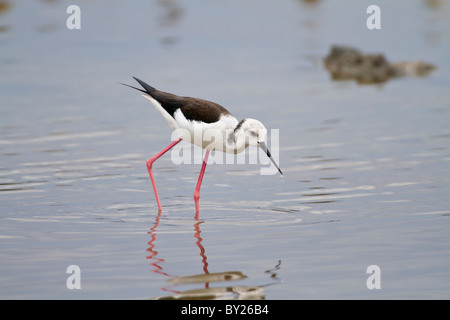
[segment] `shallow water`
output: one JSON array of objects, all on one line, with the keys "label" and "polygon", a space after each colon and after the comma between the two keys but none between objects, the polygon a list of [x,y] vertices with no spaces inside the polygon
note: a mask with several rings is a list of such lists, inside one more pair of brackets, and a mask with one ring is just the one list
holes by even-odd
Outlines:
[{"label": "shallow water", "polygon": [[[366,29],[368,1],[278,1],[264,1],[226,1],[227,3],[154,1],[131,6],[125,2],[95,1],[81,4],[81,30],[66,29],[68,1],[7,2],[0,14],[0,94],[0,297],[18,299],[77,299],[182,298],[186,297],[274,299],[354,298],[359,299],[429,298],[446,299],[450,297],[449,225],[450,205],[450,103],[449,84],[450,4],[444,1],[378,1],[382,11],[381,30]],[[119,82],[133,84],[134,75],[162,90],[217,101],[239,118],[256,117],[270,129],[279,129],[278,152],[275,139],[268,144],[279,157],[279,163],[285,175],[260,175],[260,168],[269,166],[263,158],[255,164],[209,164],[203,181],[198,218],[192,196],[200,168],[199,164],[174,165],[169,154],[159,159],[154,168],[163,208],[159,215],[144,162],[171,142],[171,130],[150,103]],[[353,45],[365,52],[382,52],[389,61],[426,60],[439,68],[426,78],[399,78],[380,85],[359,85],[351,81],[332,81],[320,62],[333,44]],[[80,266],[81,289],[68,290],[66,283],[69,265]],[[366,269],[373,264],[380,268],[381,289],[368,290]],[[192,151],[195,162],[201,161],[197,148]]]}]

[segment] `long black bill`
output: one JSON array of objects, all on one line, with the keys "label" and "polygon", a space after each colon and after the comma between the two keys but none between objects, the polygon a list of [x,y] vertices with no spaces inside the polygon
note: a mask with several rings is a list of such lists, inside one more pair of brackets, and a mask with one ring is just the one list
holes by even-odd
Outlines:
[{"label": "long black bill", "polygon": [[281,175],[283,175],[283,174],[281,170],[275,161],[272,157],[271,154],[266,145],[264,142],[258,142],[259,147],[264,151],[275,166],[277,168]]}]

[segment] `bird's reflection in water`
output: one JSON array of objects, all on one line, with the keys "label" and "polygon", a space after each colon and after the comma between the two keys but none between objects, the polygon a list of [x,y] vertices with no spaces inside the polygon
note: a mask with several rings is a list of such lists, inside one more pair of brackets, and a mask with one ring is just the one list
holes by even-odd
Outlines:
[{"label": "bird's reflection in water", "polygon": [[[150,260],[150,264],[153,268],[151,271],[169,278],[167,281],[168,285],[160,289],[171,293],[170,295],[153,298],[159,300],[199,300],[222,299],[234,299],[261,300],[265,299],[264,291],[264,287],[278,283],[282,281],[277,277],[277,273],[281,265],[280,259],[274,268],[265,271],[270,277],[271,283],[255,286],[228,286],[210,287],[210,283],[216,283],[242,280],[248,277],[240,271],[229,271],[210,273],[208,269],[207,257],[202,242],[200,226],[203,222],[198,219],[198,214],[195,216],[194,231],[195,242],[200,250],[200,255],[202,259],[203,269],[203,273],[185,276],[177,276],[166,273],[160,265],[165,260],[157,257],[158,253],[155,248],[156,231],[159,225],[161,216],[161,211],[159,211],[154,225],[148,233],[150,234],[149,248],[146,250],[151,254],[146,257]],[[174,289],[178,286],[187,284],[203,284],[199,288],[181,291]]]}]

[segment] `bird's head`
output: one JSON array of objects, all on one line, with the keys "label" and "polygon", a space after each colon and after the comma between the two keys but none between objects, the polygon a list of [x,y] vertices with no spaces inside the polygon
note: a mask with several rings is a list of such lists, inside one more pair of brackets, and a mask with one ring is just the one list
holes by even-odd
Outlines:
[{"label": "bird's head", "polygon": [[241,125],[241,137],[245,138],[245,142],[246,146],[259,146],[259,143],[263,143],[266,141],[267,131],[265,127],[260,121],[253,119],[244,119]]},{"label": "bird's head", "polygon": [[279,167],[276,163],[266,145],[267,130],[263,124],[259,121],[254,119],[248,119],[243,120],[238,126],[237,130],[240,130],[238,139],[245,139],[245,147],[249,146],[253,146],[260,147],[267,155],[276,167],[282,176],[283,174]]}]

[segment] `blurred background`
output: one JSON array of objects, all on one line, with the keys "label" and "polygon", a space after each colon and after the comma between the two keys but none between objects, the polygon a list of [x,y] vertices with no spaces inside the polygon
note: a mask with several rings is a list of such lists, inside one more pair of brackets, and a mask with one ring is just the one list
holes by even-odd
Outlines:
[{"label": "blurred background", "polygon": [[[183,1],[171,0],[128,1],[0,0],[0,297],[18,299],[128,299],[201,297],[287,299],[341,298],[384,299],[413,298],[449,299],[450,142],[450,4],[447,0],[346,1],[316,0]],[[279,163],[285,177],[259,175],[261,164],[208,165],[203,182],[200,201],[200,220],[196,220],[192,195],[201,166],[172,164],[169,154],[156,162],[154,171],[164,211],[159,215],[145,162],[170,142],[171,128],[149,102],[120,82],[134,85],[133,75],[161,90],[214,101],[229,109],[238,119],[249,117],[261,120],[268,129],[279,129]],[[385,72],[383,80],[363,83],[356,78],[336,79],[323,64],[334,45],[357,49],[359,65],[341,66],[355,58],[330,59],[331,66],[367,76],[372,72]],[[414,70],[402,77],[392,77],[391,66],[404,61],[403,69],[418,61],[434,66],[432,72],[419,76]],[[81,272],[81,290],[69,290],[66,285],[68,265],[79,265]],[[366,268],[376,264],[381,269],[381,289],[368,290]],[[368,7],[379,5],[381,29],[367,29]],[[68,6],[78,5],[81,29],[68,29]],[[383,55],[382,63],[367,63],[374,55]]]}]

